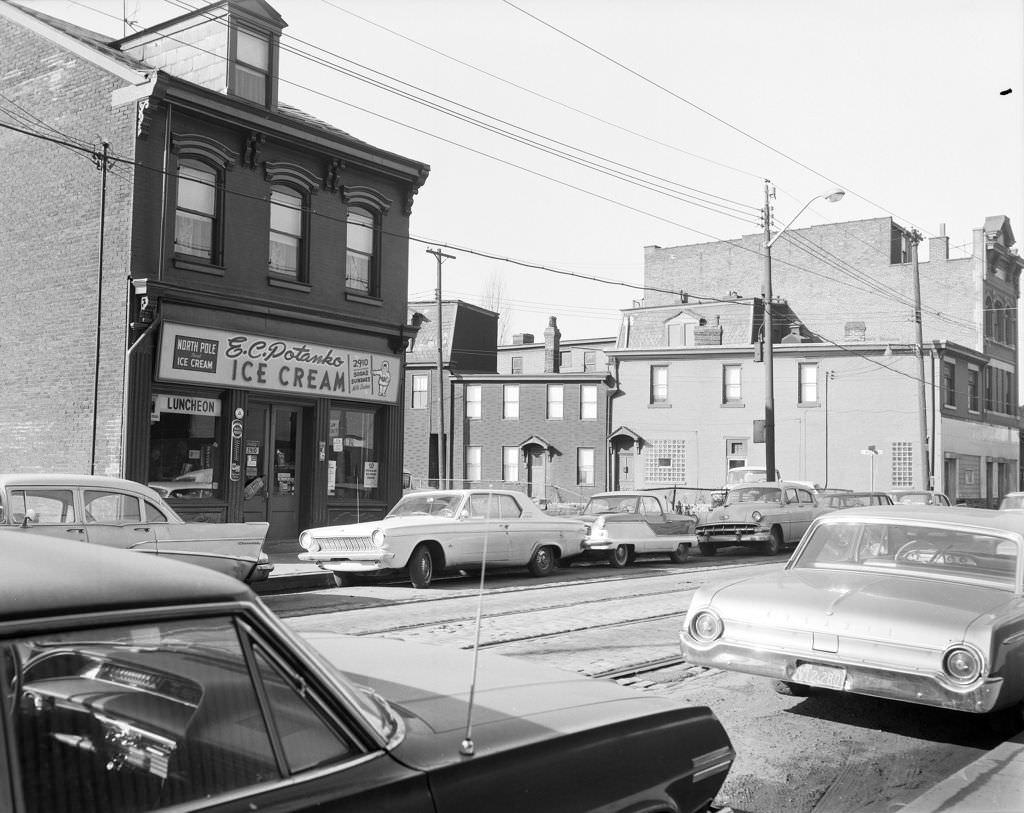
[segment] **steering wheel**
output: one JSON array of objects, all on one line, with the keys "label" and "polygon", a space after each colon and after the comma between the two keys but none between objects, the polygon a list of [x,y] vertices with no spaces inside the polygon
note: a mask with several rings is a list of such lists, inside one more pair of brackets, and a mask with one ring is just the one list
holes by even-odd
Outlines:
[{"label": "steering wheel", "polygon": [[899,548],[894,557],[895,561],[906,561],[922,563],[930,563],[935,562],[941,551],[934,544],[917,540],[912,540]]}]

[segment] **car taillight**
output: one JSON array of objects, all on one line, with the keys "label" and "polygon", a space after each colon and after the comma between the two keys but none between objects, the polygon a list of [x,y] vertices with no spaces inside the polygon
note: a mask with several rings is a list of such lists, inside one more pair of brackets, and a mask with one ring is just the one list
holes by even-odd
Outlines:
[{"label": "car taillight", "polygon": [[962,645],[958,645],[949,649],[943,657],[943,669],[948,676],[957,683],[969,684],[978,679],[983,669],[983,658],[972,649]]},{"label": "car taillight", "polygon": [[721,618],[714,612],[710,610],[701,610],[690,619],[690,633],[697,640],[705,643],[714,641],[722,635],[724,628]]}]

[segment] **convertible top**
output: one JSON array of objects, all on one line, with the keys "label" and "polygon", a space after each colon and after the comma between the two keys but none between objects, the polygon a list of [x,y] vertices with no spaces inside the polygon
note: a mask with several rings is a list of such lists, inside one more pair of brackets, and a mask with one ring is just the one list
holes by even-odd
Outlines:
[{"label": "convertible top", "polygon": [[3,565],[0,569],[0,623],[22,619],[87,612],[162,606],[168,604],[194,604],[222,601],[255,600],[254,593],[237,580],[202,567],[161,559],[152,555],[36,535],[29,532],[0,530],[0,548]]}]

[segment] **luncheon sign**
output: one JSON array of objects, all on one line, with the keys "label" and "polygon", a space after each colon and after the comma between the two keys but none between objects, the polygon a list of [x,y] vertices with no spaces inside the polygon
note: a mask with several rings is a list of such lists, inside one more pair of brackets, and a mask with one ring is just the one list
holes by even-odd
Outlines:
[{"label": "luncheon sign", "polygon": [[365,352],[256,335],[168,323],[164,323],[162,328],[158,375],[161,380],[329,397],[342,397],[378,402],[397,403],[400,377],[400,360],[398,356],[370,354]]}]

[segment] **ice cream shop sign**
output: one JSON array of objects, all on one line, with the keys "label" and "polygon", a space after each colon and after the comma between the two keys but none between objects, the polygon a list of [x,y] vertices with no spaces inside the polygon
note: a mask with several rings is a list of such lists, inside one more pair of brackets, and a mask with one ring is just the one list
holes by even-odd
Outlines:
[{"label": "ice cream shop sign", "polygon": [[157,378],[163,381],[183,382],[239,388],[393,403],[397,402],[401,360],[397,356],[372,354],[356,350],[318,345],[305,342],[164,322],[162,329]]}]

